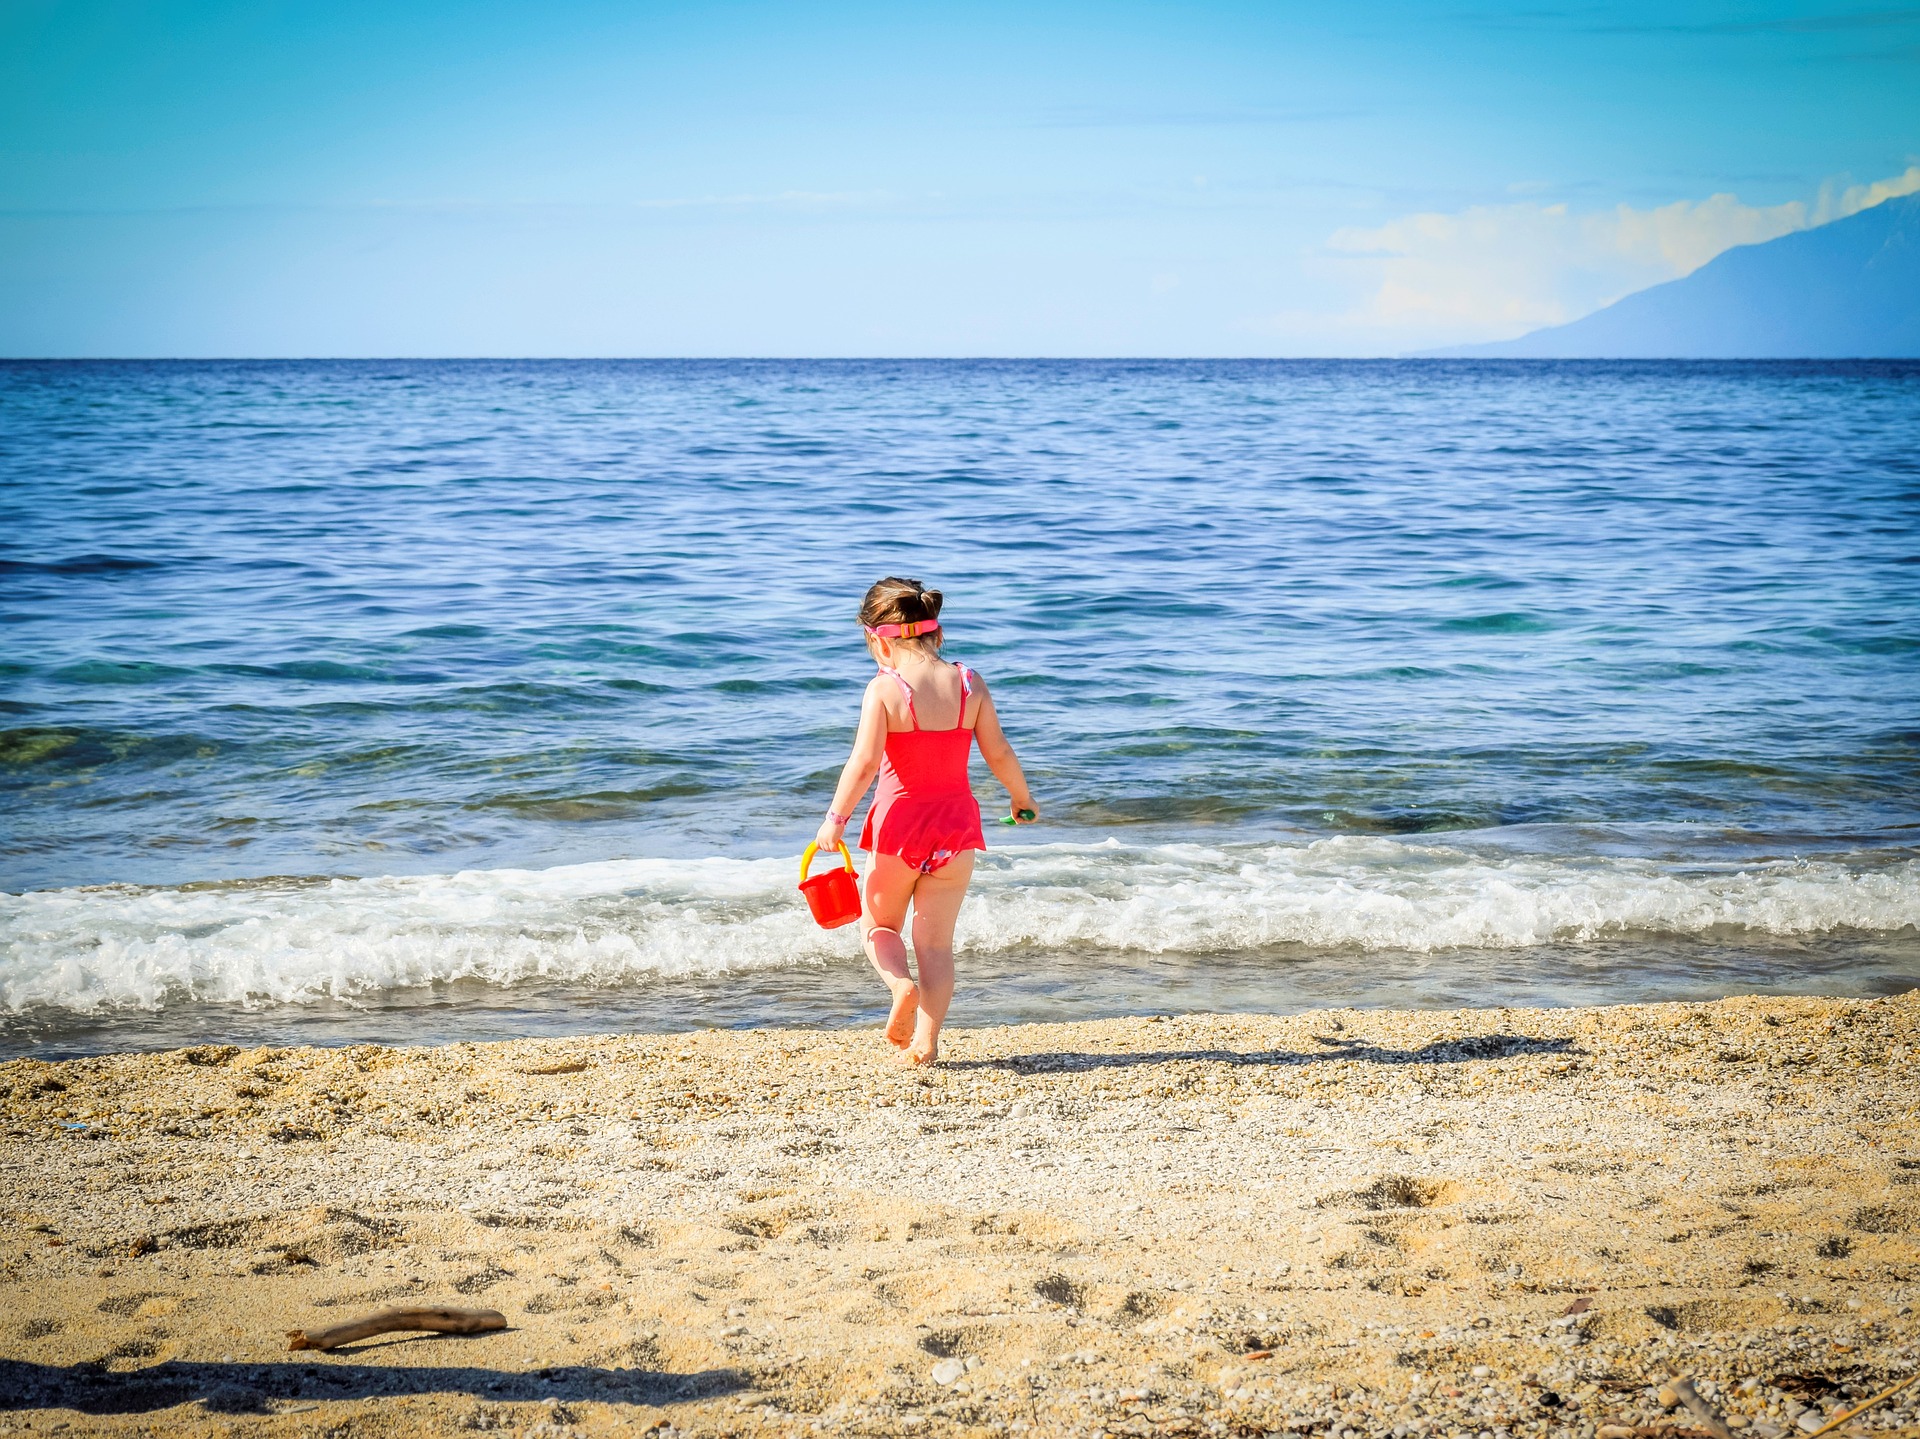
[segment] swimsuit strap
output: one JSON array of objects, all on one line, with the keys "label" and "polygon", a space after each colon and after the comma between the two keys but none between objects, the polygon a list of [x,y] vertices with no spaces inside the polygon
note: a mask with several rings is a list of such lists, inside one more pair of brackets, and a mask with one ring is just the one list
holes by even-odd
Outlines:
[{"label": "swimsuit strap", "polygon": [[910,718],[913,723],[913,730],[918,730],[917,712],[914,706],[914,692],[912,686],[905,679],[898,670],[880,666],[880,672],[890,676],[901,686],[906,698]]},{"label": "swimsuit strap", "polygon": [[[918,720],[914,702],[914,689],[897,669],[878,666],[880,672],[893,678],[900,686],[905,695],[914,730],[918,730]],[[960,718],[955,728],[964,728],[965,704],[972,695],[976,676],[965,664],[957,661],[953,664],[960,676],[962,685],[962,706]]]}]

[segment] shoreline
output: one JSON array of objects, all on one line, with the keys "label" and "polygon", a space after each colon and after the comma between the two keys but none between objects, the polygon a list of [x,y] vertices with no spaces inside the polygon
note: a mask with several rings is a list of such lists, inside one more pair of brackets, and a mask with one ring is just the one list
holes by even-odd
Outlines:
[{"label": "shoreline", "polygon": [[[1659,1385],[1681,1372],[1755,1439],[1808,1432],[1799,1415],[1875,1391],[1920,1366],[1920,991],[1878,1000],[1758,997],[1642,1006],[1190,1016],[949,1030],[946,1062],[931,1071],[896,1070],[875,1030],[704,1031],[387,1048],[196,1049],[0,1065],[0,1424],[106,1432],[434,1434],[466,1429],[594,1435],[663,1426],[685,1434],[1566,1434],[1693,1427],[1660,1403]],[[401,1302],[497,1307],[511,1328],[472,1337],[382,1336],[330,1354],[287,1355],[284,1334]],[[1857,1425],[1881,1433],[1920,1425],[1919,1384]]]}]

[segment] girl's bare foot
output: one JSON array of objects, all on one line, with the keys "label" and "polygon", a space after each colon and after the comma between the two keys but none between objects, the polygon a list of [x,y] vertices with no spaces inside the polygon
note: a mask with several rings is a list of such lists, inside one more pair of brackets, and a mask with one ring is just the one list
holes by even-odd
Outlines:
[{"label": "girl's bare foot", "polygon": [[909,982],[893,990],[892,1006],[885,1032],[888,1042],[897,1048],[905,1048],[912,1038],[916,1023],[919,994],[917,986]]},{"label": "girl's bare foot", "polygon": [[934,1046],[924,1049],[917,1045],[904,1049],[897,1062],[908,1067],[931,1065],[938,1062],[937,1042]]}]

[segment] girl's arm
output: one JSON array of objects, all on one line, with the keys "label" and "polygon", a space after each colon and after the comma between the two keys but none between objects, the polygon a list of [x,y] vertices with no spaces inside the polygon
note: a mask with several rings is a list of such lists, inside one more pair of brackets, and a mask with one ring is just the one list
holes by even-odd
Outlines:
[{"label": "girl's arm", "polygon": [[823,849],[832,849],[842,842],[846,820],[835,822],[831,815],[850,816],[879,771],[888,731],[888,718],[877,676],[869,685],[864,695],[859,726],[850,756],[844,767],[829,810],[829,817],[822,822],[814,841]]},{"label": "girl's arm", "polygon": [[975,736],[983,759],[1009,793],[1010,811],[1018,824],[1032,822],[1020,816],[1022,810],[1031,811],[1037,818],[1038,810],[1016,755],[999,722],[993,700],[983,680],[978,682],[983,701],[975,722]]}]

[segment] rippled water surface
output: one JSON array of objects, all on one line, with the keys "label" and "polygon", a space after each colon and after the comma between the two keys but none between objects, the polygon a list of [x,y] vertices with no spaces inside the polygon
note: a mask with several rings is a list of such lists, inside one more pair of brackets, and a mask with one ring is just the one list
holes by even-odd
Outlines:
[{"label": "rippled water surface", "polygon": [[875,1001],[851,939],[807,925],[788,871],[826,802],[870,668],[850,613],[871,578],[904,571],[947,590],[949,651],[985,672],[1046,807],[1046,825],[995,853],[964,923],[962,1016],[974,1020],[1178,1008],[1579,1001],[1781,988],[1874,993],[1920,982],[1920,366],[1420,363],[424,363],[0,365],[0,996],[0,1048],[80,1048],[200,1035],[425,1038],[559,1028],[864,1019]]}]

